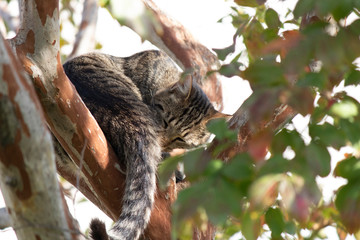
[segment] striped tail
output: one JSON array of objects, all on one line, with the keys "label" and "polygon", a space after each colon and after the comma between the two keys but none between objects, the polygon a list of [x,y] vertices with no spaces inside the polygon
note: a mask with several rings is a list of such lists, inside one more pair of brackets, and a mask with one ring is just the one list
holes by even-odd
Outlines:
[{"label": "striped tail", "polygon": [[154,197],[156,192],[156,168],[161,156],[161,151],[156,140],[150,141],[150,139],[138,139],[137,144],[137,149],[129,150],[127,165],[127,169],[126,184],[121,215],[109,232],[107,234],[106,232],[104,223],[96,219],[92,220],[90,227],[91,231],[90,235],[93,240],[137,240],[145,229],[149,221],[154,201]]}]

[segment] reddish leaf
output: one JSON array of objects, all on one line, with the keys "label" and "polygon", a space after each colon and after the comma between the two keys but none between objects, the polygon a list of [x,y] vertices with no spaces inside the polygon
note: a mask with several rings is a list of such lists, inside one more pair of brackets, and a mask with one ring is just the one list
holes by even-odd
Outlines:
[{"label": "reddish leaf", "polygon": [[308,199],[304,196],[300,194],[296,194],[294,203],[293,204],[291,208],[291,212],[295,219],[296,219],[301,223],[305,223],[308,218],[310,214],[309,209],[309,204],[310,206]]},{"label": "reddish leaf", "polygon": [[291,31],[287,31],[283,33],[284,39],[278,39],[273,41],[268,44],[262,49],[262,53],[266,54],[274,52],[280,52],[281,57],[285,57],[289,50],[297,46],[302,37],[299,32],[300,31],[292,30]]},{"label": "reddish leaf", "polygon": [[272,135],[270,131],[260,131],[259,133],[255,134],[249,142],[249,146],[248,151],[250,155],[255,161],[259,161],[264,160],[265,157],[268,151],[268,149],[271,143],[272,137]]}]

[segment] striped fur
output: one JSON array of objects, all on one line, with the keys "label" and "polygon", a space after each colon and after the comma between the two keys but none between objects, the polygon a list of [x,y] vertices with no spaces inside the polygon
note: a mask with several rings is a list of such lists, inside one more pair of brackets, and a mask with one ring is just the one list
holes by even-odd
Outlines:
[{"label": "striped fur", "polygon": [[[75,58],[64,64],[65,72],[74,85],[85,103],[99,124],[108,140],[126,169],[126,184],[121,215],[109,233],[110,239],[138,239],[146,227],[150,217],[156,190],[156,174],[157,166],[161,158],[161,151],[169,151],[175,148],[190,148],[204,143],[210,134],[206,131],[205,123],[217,114],[207,97],[191,78],[180,79],[180,73],[169,57],[160,51],[145,51],[126,58],[121,58],[98,53],[92,53]],[[104,225],[98,220],[94,220],[91,225],[91,236],[96,240],[108,238]]]}]

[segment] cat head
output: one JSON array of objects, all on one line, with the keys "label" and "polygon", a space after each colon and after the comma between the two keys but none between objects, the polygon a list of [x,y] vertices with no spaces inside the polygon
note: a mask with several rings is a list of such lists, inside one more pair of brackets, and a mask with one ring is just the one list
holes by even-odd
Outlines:
[{"label": "cat head", "polygon": [[192,79],[192,75],[187,75],[186,77],[157,92],[153,98],[153,103],[154,107],[159,114],[162,127],[161,136],[161,144],[163,151],[169,151],[176,148],[180,148],[189,149],[205,143],[208,139],[210,135],[206,127],[206,123],[211,119],[223,117],[228,117],[228,115],[216,111],[203,91]]}]

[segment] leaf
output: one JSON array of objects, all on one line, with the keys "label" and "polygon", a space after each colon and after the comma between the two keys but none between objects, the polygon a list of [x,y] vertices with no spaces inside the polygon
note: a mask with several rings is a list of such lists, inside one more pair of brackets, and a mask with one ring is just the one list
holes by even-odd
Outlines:
[{"label": "leaf", "polygon": [[[314,109],[314,95],[310,89],[308,88],[302,88],[298,87],[300,88],[293,88],[290,95],[289,99],[283,98],[285,99],[282,103],[287,103],[303,116],[305,116],[308,114],[312,113]],[[301,99],[301,101],[298,100]]]},{"label": "leaf", "polygon": [[[339,21],[339,20],[344,18],[348,16],[352,11],[354,6],[353,1],[354,0],[343,0],[341,1],[336,1],[337,5],[332,11],[332,14],[335,19],[335,20]],[[335,0],[331,0],[334,2],[335,2]]]},{"label": "leaf", "polygon": [[273,239],[280,239],[281,235],[285,228],[285,222],[282,214],[279,208],[269,208],[265,214],[265,220],[271,231],[272,240]]},{"label": "leaf", "polygon": [[350,122],[349,120],[345,119],[341,119],[339,122],[339,126],[344,132],[347,137],[353,145],[359,144],[360,140],[360,127],[358,122]]},{"label": "leaf", "polygon": [[245,213],[242,219],[242,222],[241,231],[244,236],[246,240],[256,240],[259,234],[259,229],[260,223],[258,216],[256,212],[249,212],[249,211]]},{"label": "leaf", "polygon": [[282,129],[280,132],[275,135],[273,139],[271,148],[275,151],[281,153],[283,153],[287,147],[288,146],[289,146],[296,152],[302,153],[300,152],[302,152],[304,147],[305,147],[305,144],[302,138],[299,133],[295,130],[289,131],[291,130],[286,129]]},{"label": "leaf", "polygon": [[345,86],[352,85],[358,85],[360,82],[360,71],[356,70],[357,69],[352,69],[345,78]]},{"label": "leaf", "polygon": [[253,159],[257,161],[260,161],[264,159],[268,151],[268,149],[271,143],[272,137],[272,133],[269,131],[259,131],[259,132],[253,135],[248,144],[248,152]]},{"label": "leaf", "polygon": [[314,9],[316,2],[317,1],[311,0],[299,0],[296,5],[294,11],[293,11],[295,18],[298,18],[309,12],[310,12]]},{"label": "leaf", "polygon": [[219,72],[222,75],[230,78],[231,77],[240,75],[241,71],[239,69],[242,64],[238,62],[234,62],[229,64],[224,64],[220,67]]},{"label": "leaf", "polygon": [[281,27],[281,22],[277,13],[274,9],[270,8],[266,10],[265,17],[265,21],[267,25],[269,28],[278,29]]},{"label": "leaf", "polygon": [[235,4],[236,3],[241,6],[254,7],[258,7],[259,5],[257,1],[255,0],[235,0]]},{"label": "leaf", "polygon": [[173,206],[174,218],[179,221],[184,220],[187,218],[192,217],[196,212],[198,208],[206,197],[207,196],[212,195],[212,181],[204,181],[192,185],[192,186],[185,189],[179,192],[178,197],[176,201]]},{"label": "leaf", "polygon": [[338,150],[346,144],[346,137],[343,131],[340,129],[328,123],[323,123],[325,124],[317,125],[311,124],[309,127],[309,133],[312,138],[313,139],[317,139],[327,146],[331,146]]},{"label": "leaf", "polygon": [[306,197],[302,194],[297,193],[295,196],[295,198],[290,210],[290,212],[294,217],[297,220],[301,223],[304,224],[307,220],[310,214],[310,209],[309,211],[310,205],[310,203]]},{"label": "leaf", "polygon": [[264,162],[266,163],[260,168],[258,175],[259,173],[259,176],[263,176],[268,174],[272,174],[283,173],[287,172],[289,167],[289,161],[284,158],[279,154],[275,154],[277,155],[270,156],[272,157]]},{"label": "leaf", "polygon": [[214,119],[208,122],[210,123],[207,124],[207,128],[211,133],[215,134],[217,139],[222,140],[227,139],[232,141],[236,141],[237,139],[237,133],[234,131],[229,129],[228,125],[225,119],[221,118],[217,119]]},{"label": "leaf", "polygon": [[206,163],[201,161],[205,159],[201,157],[204,152],[204,148],[200,148],[196,149],[186,153],[183,157],[184,168],[186,176],[188,181],[194,181],[198,178],[202,176],[202,174],[206,168],[207,167]]},{"label": "leaf", "polygon": [[348,100],[346,100],[333,104],[330,110],[330,112],[334,115],[338,116],[338,117],[346,119],[350,119],[358,115],[358,109],[357,105],[353,102]]},{"label": "leaf", "polygon": [[[351,25],[347,27],[353,34],[357,36],[360,35],[360,19],[358,19],[354,21]],[[360,6],[360,1],[359,4]]]},{"label": "leaf", "polygon": [[349,233],[356,233],[360,228],[360,195],[359,182],[353,182],[341,187],[338,192],[335,201],[336,208],[339,210],[342,221]]},{"label": "leaf", "polygon": [[295,235],[296,233],[296,224],[292,221],[287,222],[285,223],[285,227],[284,231],[289,234],[291,235]]},{"label": "leaf", "polygon": [[260,209],[263,209],[268,207],[274,204],[278,195],[278,189],[279,185],[284,179],[284,175],[282,174],[269,174],[264,176],[263,176],[258,179],[251,185],[249,193],[250,201],[256,207]]},{"label": "leaf", "polygon": [[247,48],[248,53],[250,58],[251,59],[257,56],[261,53],[261,49],[265,46],[265,43],[263,34],[264,28],[258,20],[254,19],[245,27],[243,35],[244,39],[244,42]]},{"label": "leaf", "polygon": [[350,158],[340,161],[335,168],[334,172],[335,176],[342,177],[351,180],[360,179],[360,161],[359,159],[354,157],[350,157]]},{"label": "leaf", "polygon": [[158,169],[159,181],[160,187],[163,189],[165,189],[170,178],[172,174],[173,174],[177,167],[178,163],[182,161],[184,156],[182,155],[178,155],[176,156],[170,157],[161,162]]},{"label": "leaf", "polygon": [[206,169],[205,171],[205,175],[210,176],[208,175],[213,175],[217,173],[222,169],[224,164],[223,163],[221,160],[211,160],[208,164]]},{"label": "leaf", "polygon": [[220,60],[224,61],[225,59],[229,54],[234,52],[235,50],[235,44],[233,44],[225,48],[221,49],[213,49],[213,51],[215,51],[217,55]]},{"label": "leaf", "polygon": [[213,186],[213,190],[207,190],[214,194],[205,196],[206,201],[204,201],[203,205],[205,208],[209,218],[211,222],[215,224],[224,223],[230,214],[234,216],[239,215],[242,211],[241,201],[243,196],[239,191],[236,186],[227,181],[220,179],[219,178]]},{"label": "leaf", "polygon": [[224,176],[230,179],[238,181],[246,181],[251,179],[254,175],[254,168],[252,159],[246,154],[239,154],[232,158],[231,161],[227,164],[225,165],[222,171],[223,176]]},{"label": "leaf", "polygon": [[311,142],[305,149],[305,154],[307,162],[315,174],[320,176],[323,177],[327,176],[330,172],[331,168],[330,161],[330,155],[327,149],[319,144],[315,143],[316,142]]},{"label": "leaf", "polygon": [[264,60],[257,60],[247,68],[244,72],[244,76],[250,83],[253,88],[266,88],[286,85],[287,83],[284,77],[283,71],[280,66],[280,64],[274,61]]},{"label": "leaf", "polygon": [[306,73],[305,76],[301,77],[296,84],[298,86],[303,87],[307,87],[311,86],[312,87],[316,87],[320,89],[320,90],[325,88],[327,82],[327,78],[325,74],[322,72],[309,72],[311,73]]}]

